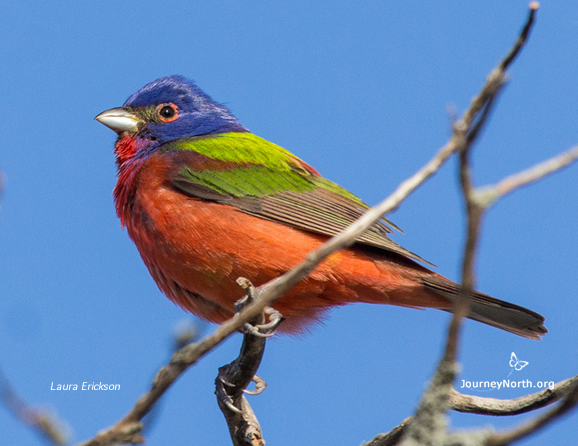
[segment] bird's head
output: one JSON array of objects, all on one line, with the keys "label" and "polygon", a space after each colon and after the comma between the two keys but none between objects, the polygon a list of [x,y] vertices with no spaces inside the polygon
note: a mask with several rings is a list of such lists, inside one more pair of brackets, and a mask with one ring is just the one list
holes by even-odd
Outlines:
[{"label": "bird's head", "polygon": [[227,107],[214,101],[192,81],[182,76],[174,75],[158,79],[148,84],[128,98],[122,107],[110,109],[99,114],[95,119],[107,126],[119,134],[119,141],[129,137],[137,148],[133,156],[145,155],[166,143],[181,138],[229,132],[233,131],[246,132],[247,130],[233,115]]}]

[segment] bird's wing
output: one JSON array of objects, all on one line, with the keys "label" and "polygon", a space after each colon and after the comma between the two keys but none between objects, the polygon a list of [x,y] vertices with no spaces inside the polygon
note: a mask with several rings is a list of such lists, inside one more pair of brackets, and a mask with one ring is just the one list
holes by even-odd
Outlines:
[{"label": "bird's wing", "polygon": [[[290,225],[303,230],[329,236],[337,234],[356,220],[370,208],[357,197],[336,184],[322,177],[311,167],[282,148],[250,133],[226,133],[207,137],[187,138],[168,144],[163,151],[166,156],[170,156],[177,165],[182,166],[171,179],[173,186],[183,193],[196,198],[233,206],[249,214]],[[357,239],[359,243],[379,248],[424,262],[429,263],[391,240],[388,236],[396,226],[382,218],[374,224]]]}]

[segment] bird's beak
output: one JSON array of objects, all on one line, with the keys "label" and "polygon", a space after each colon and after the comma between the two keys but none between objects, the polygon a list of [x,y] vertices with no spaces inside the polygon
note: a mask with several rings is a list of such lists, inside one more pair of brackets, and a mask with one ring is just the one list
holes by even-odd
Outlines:
[{"label": "bird's beak", "polygon": [[122,132],[137,133],[139,126],[143,121],[135,114],[122,108],[115,108],[104,111],[94,118],[120,135]]}]

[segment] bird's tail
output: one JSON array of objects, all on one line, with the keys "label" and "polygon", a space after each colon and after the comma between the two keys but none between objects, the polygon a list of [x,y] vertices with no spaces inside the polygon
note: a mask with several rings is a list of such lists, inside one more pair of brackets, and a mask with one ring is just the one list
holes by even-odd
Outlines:
[{"label": "bird's tail", "polygon": [[[478,292],[474,292],[471,297],[469,318],[501,329],[531,339],[539,339],[548,331],[544,325],[544,317],[537,313],[525,308]],[[460,286],[440,276],[428,276],[421,278],[422,284],[428,289],[448,299],[454,304],[461,290]]]}]

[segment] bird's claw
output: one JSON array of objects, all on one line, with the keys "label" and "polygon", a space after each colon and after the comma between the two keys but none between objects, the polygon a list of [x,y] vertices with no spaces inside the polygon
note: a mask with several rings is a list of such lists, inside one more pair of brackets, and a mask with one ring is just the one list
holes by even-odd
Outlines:
[{"label": "bird's claw", "polygon": [[271,332],[263,333],[259,330],[260,326],[259,325],[255,326],[248,323],[247,322],[244,326],[244,332],[259,337],[268,338],[274,335],[274,332]]},{"label": "bird's claw", "polygon": [[[234,402],[225,389],[224,386],[231,387],[236,387],[236,385],[227,381],[224,377],[220,376],[218,378],[219,383],[216,387],[215,393],[222,403],[230,410],[238,414],[242,414],[244,412],[233,404]],[[258,395],[262,393],[266,389],[267,385],[266,381],[255,374],[251,380],[251,381],[255,383],[255,390],[251,390],[243,389],[243,393],[251,395]]]},{"label": "bird's claw", "polygon": [[264,313],[269,316],[269,322],[265,324],[258,325],[258,328],[269,331],[274,331],[280,324],[283,320],[283,315],[278,311],[271,307],[267,307],[264,309]]},{"label": "bird's claw", "polygon": [[226,406],[232,411],[238,414],[242,414],[243,412],[243,411],[235,406],[234,405],[231,398],[229,397],[223,401]]},{"label": "bird's claw", "polygon": [[232,383],[228,381],[224,378],[223,377],[219,377],[219,381],[226,386],[231,387],[235,387],[235,384]]},{"label": "bird's claw", "polygon": [[235,406],[233,400],[227,393],[224,388],[224,386],[235,387],[235,385],[227,381],[223,377],[219,376],[218,380],[220,384],[216,386],[216,390],[215,392],[219,400],[229,409],[233,412],[242,415],[243,411]]},{"label": "bird's claw", "polygon": [[266,389],[267,385],[266,381],[258,376],[259,375],[254,375],[251,381],[255,383],[255,390],[251,390],[243,389],[243,392],[250,395],[258,395],[260,394]]},{"label": "bird's claw", "polygon": [[264,313],[269,316],[269,322],[262,324],[250,325],[252,324],[246,323],[244,326],[245,333],[248,333],[257,336],[267,338],[273,336],[275,330],[283,320],[282,314],[278,311],[270,307],[266,307],[264,310]]}]

